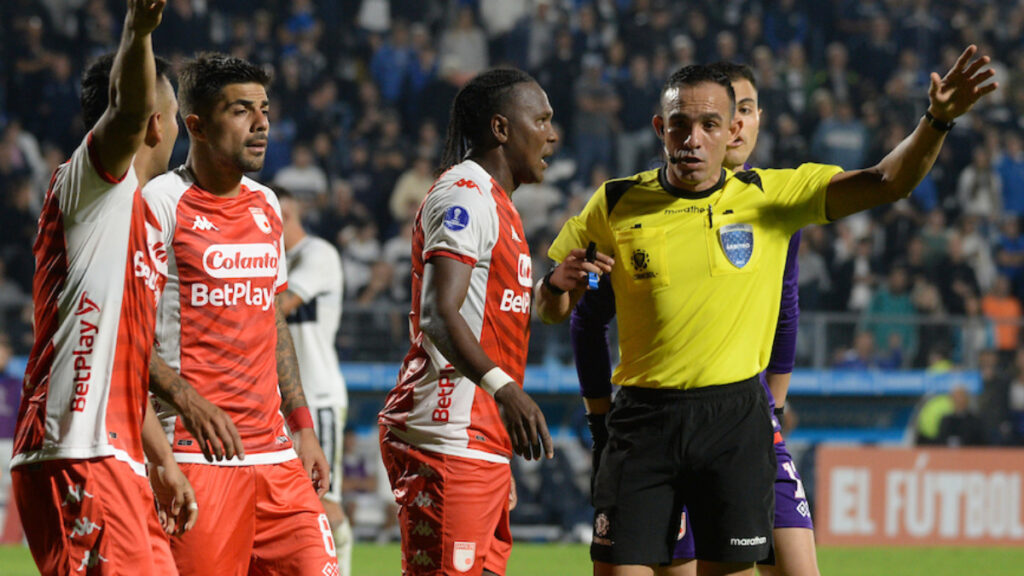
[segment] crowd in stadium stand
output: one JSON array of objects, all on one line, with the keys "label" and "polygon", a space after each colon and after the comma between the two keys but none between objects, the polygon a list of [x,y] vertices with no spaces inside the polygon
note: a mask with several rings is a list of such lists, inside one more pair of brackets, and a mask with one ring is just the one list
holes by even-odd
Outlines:
[{"label": "crowd in stadium stand", "polygon": [[[1017,354],[1024,287],[1024,6],[1018,1],[724,0],[714,3],[655,0],[171,0],[153,40],[157,52],[177,62],[201,50],[220,50],[255,61],[273,72],[271,143],[261,181],[286,187],[313,206],[309,228],[337,244],[343,256],[349,309],[409,302],[410,221],[433,180],[452,99],[463,82],[492,65],[514,65],[531,72],[548,93],[562,137],[543,184],[523,186],[514,194],[537,262],[565,218],[576,213],[601,181],[656,166],[661,151],[650,125],[663,80],[679,65],[725,59],[747,63],[755,70],[765,117],[752,164],[776,169],[814,160],[851,169],[871,165],[914,127],[925,109],[929,72],[946,69],[969,42],[991,56],[1002,87],[952,131],[935,167],[909,199],[831,226],[806,230],[799,257],[801,310],[862,313],[849,345],[829,352],[829,363],[846,368],[938,368],[950,364],[978,364],[970,351],[996,350],[996,361],[986,379],[999,379],[996,404],[1024,414],[1024,363]],[[0,4],[0,231],[0,325],[16,353],[24,354],[31,342],[31,246],[40,203],[52,171],[84,136],[77,103],[79,73],[89,60],[116,47],[124,3],[111,0],[6,0]],[[172,166],[183,161],[187,143],[183,130]],[[895,316],[925,320],[926,325],[884,321]]]}]

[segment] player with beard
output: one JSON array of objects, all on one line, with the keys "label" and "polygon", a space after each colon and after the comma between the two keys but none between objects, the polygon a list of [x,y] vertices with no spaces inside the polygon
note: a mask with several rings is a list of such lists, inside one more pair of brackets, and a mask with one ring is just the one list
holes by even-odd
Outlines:
[{"label": "player with beard", "polygon": [[331,528],[317,495],[326,490],[330,476],[301,387],[295,355],[287,325],[274,299],[288,287],[279,202],[271,190],[244,175],[262,168],[268,140],[268,75],[258,67],[241,59],[218,54],[202,54],[183,65],[180,77],[181,112],[191,140],[186,164],[150,182],[143,192],[162,228],[168,259],[168,282],[159,307],[154,385],[169,395],[188,384],[232,418],[242,445],[231,457],[209,463],[200,442],[170,408],[162,412],[165,428],[172,437],[175,458],[196,489],[205,511],[193,531],[170,542],[181,574],[316,574],[337,572]]}]

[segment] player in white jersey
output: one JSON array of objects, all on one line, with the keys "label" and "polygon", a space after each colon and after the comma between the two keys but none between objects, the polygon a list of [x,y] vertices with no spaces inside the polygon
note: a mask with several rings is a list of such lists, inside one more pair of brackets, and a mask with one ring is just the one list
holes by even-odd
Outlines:
[{"label": "player in white jersey", "polygon": [[138,188],[166,168],[177,133],[176,102],[167,62],[154,59],[150,36],[161,20],[164,1],[129,0],[121,43],[116,55],[101,57],[84,74],[81,96],[84,122],[92,128],[69,161],[57,167],[45,198],[33,251],[37,261],[34,279],[35,339],[25,377],[11,464],[15,499],[34,560],[42,574],[175,573],[166,538],[162,538],[144,461],[149,460],[151,480],[166,530],[187,530],[196,519],[194,493],[175,463],[147,398],[147,371],[157,300],[165,281],[166,259],[157,244],[159,233]]},{"label": "player in white jersey", "polygon": [[[158,314],[156,363],[173,373],[172,388],[182,379],[230,416],[238,431],[244,456],[210,463],[202,453],[201,441],[169,411],[164,426],[173,436],[174,455],[207,510],[190,533],[172,539],[171,547],[181,575],[270,574],[335,574],[337,569],[332,533],[316,491],[326,491],[329,473],[303,393],[290,333],[275,300],[288,286],[279,204],[272,190],[243,175],[262,168],[269,132],[267,85],[270,77],[260,68],[239,58],[205,52],[180,68],[180,105],[191,142],[186,164],[148,183],[144,193],[162,227],[168,258],[168,279]],[[167,389],[167,382],[155,382],[167,374],[162,368],[153,385]]]},{"label": "player in white jersey", "polygon": [[296,352],[303,388],[313,417],[314,427],[331,471],[330,487],[321,499],[333,532],[341,576],[349,576],[351,568],[352,529],[341,505],[343,475],[343,437],[348,405],[347,389],[339,365],[335,343],[341,320],[343,292],[343,275],[340,255],[335,247],[324,239],[307,234],[302,223],[302,203],[283,187],[274,186],[281,205],[284,242],[288,266],[288,289],[280,295],[278,305],[288,324]]},{"label": "player in white jersey", "polygon": [[[513,451],[529,459],[554,456],[543,413],[521,388],[525,369],[533,284],[531,258],[519,215],[509,196],[522,183],[540,182],[557,135],[551,123],[553,113],[543,90],[525,73],[512,69],[496,69],[477,76],[460,91],[453,104],[442,174],[424,200],[415,218],[412,255],[413,297],[410,325],[411,347],[380,417],[382,454],[399,507],[404,574],[504,574],[511,547],[508,517],[512,489],[509,462]],[[557,270],[573,287],[591,272],[611,271],[610,260],[597,265],[584,262],[582,249]]]}]

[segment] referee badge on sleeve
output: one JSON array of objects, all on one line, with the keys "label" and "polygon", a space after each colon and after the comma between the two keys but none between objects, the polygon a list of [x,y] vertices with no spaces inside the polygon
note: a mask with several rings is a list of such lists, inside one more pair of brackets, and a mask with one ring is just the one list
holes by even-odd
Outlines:
[{"label": "referee badge on sleeve", "polygon": [[742,268],[749,262],[753,252],[754,242],[753,227],[749,224],[728,224],[721,227],[718,232],[721,245],[728,261],[738,268]]}]

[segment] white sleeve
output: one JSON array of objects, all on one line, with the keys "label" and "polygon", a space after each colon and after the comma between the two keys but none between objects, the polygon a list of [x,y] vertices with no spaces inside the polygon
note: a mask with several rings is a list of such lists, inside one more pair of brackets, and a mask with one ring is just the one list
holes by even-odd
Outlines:
[{"label": "white sleeve", "polygon": [[169,253],[173,240],[174,231],[176,226],[176,207],[181,194],[175,193],[177,179],[172,171],[150,181],[145,187],[142,192],[143,197],[160,226],[164,247]]},{"label": "white sleeve", "polygon": [[438,252],[472,265],[489,253],[497,239],[497,217],[492,202],[481,193],[478,188],[452,184],[445,188],[433,190],[425,199],[421,215],[421,222],[424,234],[424,262]]},{"label": "white sleeve", "polygon": [[[57,176],[58,180],[53,188],[58,195],[58,201],[61,212],[65,217],[70,217],[75,222],[91,221],[103,216],[102,205],[96,205],[97,200],[105,198],[105,194],[113,190],[130,177],[134,180],[133,166],[123,175],[116,177],[105,172],[92,153],[92,133],[90,132],[80,144],[61,172]],[[131,187],[130,193],[135,194],[134,186],[125,186],[125,190]]]},{"label": "white sleeve", "polygon": [[294,293],[305,303],[310,301],[320,295],[327,293],[342,293],[342,276],[340,255],[327,244],[314,241],[307,250],[303,252],[298,260],[293,261],[288,280],[288,290]]}]

